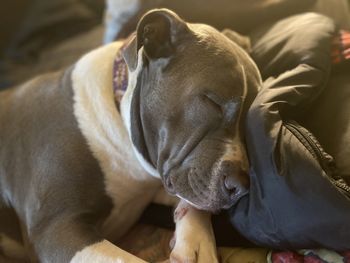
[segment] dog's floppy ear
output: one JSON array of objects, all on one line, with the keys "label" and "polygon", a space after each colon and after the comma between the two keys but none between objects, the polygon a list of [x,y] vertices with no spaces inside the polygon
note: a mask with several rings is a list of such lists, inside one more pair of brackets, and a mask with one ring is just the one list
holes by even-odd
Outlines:
[{"label": "dog's floppy ear", "polygon": [[177,44],[181,38],[189,30],[185,22],[175,13],[167,9],[155,9],[146,13],[140,20],[137,27],[136,36],[135,34],[131,36],[129,42],[124,49],[123,54],[125,60],[128,66],[131,71],[135,70],[137,66],[137,57],[138,51],[143,45],[145,54],[149,60],[170,57],[176,50]]},{"label": "dog's floppy ear", "polygon": [[232,30],[228,29],[224,29],[222,32],[225,36],[245,50],[246,52],[250,53],[251,51],[251,43],[249,37],[241,35],[238,33]]},{"label": "dog's floppy ear", "polygon": [[144,47],[144,51],[147,57],[152,60],[152,59],[165,58],[171,56],[175,52],[177,43],[181,37],[188,29],[186,24],[178,15],[171,11],[167,9],[155,9],[145,14],[141,19],[138,24],[137,29],[137,46],[138,50],[142,46]]}]

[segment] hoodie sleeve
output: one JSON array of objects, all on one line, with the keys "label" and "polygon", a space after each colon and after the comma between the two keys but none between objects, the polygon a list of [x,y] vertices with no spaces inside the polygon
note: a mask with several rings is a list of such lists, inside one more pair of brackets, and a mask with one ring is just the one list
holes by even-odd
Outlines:
[{"label": "hoodie sleeve", "polygon": [[263,74],[264,80],[263,86],[248,111],[246,121],[246,139],[250,165],[250,193],[246,198],[242,198],[237,205],[230,210],[231,222],[245,237],[259,245],[281,249],[300,249],[310,247],[320,247],[337,250],[350,250],[350,230],[345,227],[350,219],[350,202],[349,193],[341,188],[330,172],[331,170],[332,158],[324,152],[321,146],[310,132],[293,121],[298,115],[307,114],[305,110],[310,104],[326,87],[331,68],[330,48],[335,30],[332,20],[316,14],[304,14],[283,20],[270,28],[255,44],[254,58]]},{"label": "hoodie sleeve", "polygon": [[[291,119],[296,119],[297,115],[304,114],[312,101],[316,99],[326,86],[330,74],[331,66],[330,50],[336,27],[331,19],[324,16],[312,13],[307,13],[285,19],[264,30],[255,33],[253,37],[259,35],[259,40],[255,40],[252,55],[262,73],[264,81],[263,86],[248,111],[246,126],[249,152],[256,153],[249,157],[262,163],[262,157],[279,155],[275,151],[277,144],[281,142],[281,131],[285,123]],[[265,154],[261,156],[254,149],[264,149]]]}]

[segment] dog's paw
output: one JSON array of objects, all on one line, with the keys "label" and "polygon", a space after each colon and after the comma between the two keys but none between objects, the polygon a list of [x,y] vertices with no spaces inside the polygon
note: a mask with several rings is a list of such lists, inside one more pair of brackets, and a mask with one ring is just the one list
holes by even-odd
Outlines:
[{"label": "dog's paw", "polygon": [[191,239],[193,240],[189,240],[178,242],[176,243],[182,245],[176,245],[171,253],[170,258],[170,263],[214,263],[218,262],[216,249],[215,244],[213,247],[212,242],[201,241]]},{"label": "dog's paw", "polygon": [[[180,204],[175,212],[176,228],[174,239],[171,243],[173,243],[173,248],[170,257],[170,263],[214,263],[218,262],[216,245],[211,223],[211,216],[206,212],[198,210],[188,206],[184,206]],[[177,215],[180,216],[176,219]]]}]

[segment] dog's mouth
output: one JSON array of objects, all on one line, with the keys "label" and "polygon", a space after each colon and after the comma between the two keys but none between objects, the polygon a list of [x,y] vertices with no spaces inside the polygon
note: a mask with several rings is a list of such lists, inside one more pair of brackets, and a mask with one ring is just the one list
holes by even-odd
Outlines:
[{"label": "dog's mouth", "polygon": [[235,199],[232,203],[228,204],[224,204],[222,205],[218,203],[211,203],[213,204],[204,203],[204,200],[200,202],[191,200],[188,199],[179,194],[176,194],[176,196],[185,201],[192,206],[197,209],[207,211],[214,214],[218,214],[221,210],[226,210],[236,205],[241,199],[247,195],[248,195],[249,191],[246,191],[235,198]]},{"label": "dog's mouth", "polygon": [[213,213],[216,213],[223,209],[228,209],[236,204],[243,197],[247,195],[249,191],[247,186],[245,189],[234,190],[238,192],[233,192],[225,188],[225,177],[221,174],[209,174],[207,173],[203,174],[196,172],[197,169],[192,168],[185,172],[180,172],[169,176],[163,183],[168,192],[180,198],[198,209],[209,211]]}]

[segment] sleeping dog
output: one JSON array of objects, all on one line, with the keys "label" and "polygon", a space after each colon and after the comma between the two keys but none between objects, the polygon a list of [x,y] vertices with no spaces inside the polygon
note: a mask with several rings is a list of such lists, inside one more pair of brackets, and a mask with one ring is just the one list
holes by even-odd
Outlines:
[{"label": "sleeping dog", "polygon": [[[176,243],[170,259],[179,262],[216,262],[216,248],[210,224],[210,214],[199,209],[211,212],[230,207],[246,194],[248,189],[247,162],[241,128],[241,120],[260,85],[260,75],[255,65],[244,50],[236,42],[240,42],[236,34],[231,32],[228,37],[207,25],[186,23],[173,12],[163,9],[149,11],[142,17],[138,25],[136,34],[125,44],[116,42],[88,53],[74,65],[63,72],[53,73],[38,77],[20,86],[0,93],[0,160],[0,204],[14,208],[20,219],[28,245],[34,255],[32,259],[44,262],[144,262],[109,242],[118,239],[135,223],[145,207],[153,200],[163,186],[167,192],[181,199],[177,210]],[[117,108],[113,92],[113,63],[117,52],[123,45],[123,54],[128,70],[127,90]]]}]

